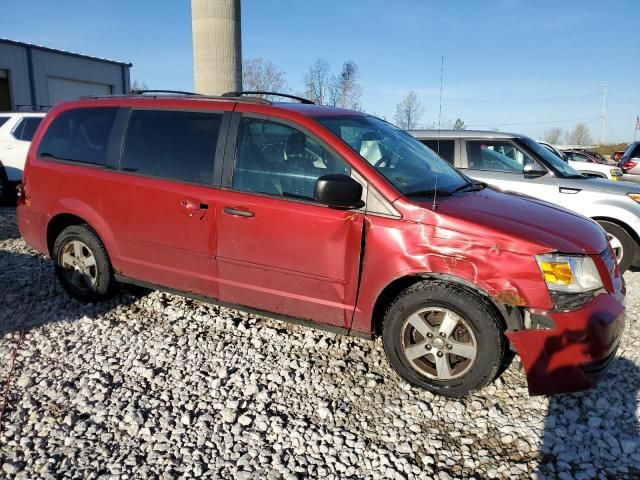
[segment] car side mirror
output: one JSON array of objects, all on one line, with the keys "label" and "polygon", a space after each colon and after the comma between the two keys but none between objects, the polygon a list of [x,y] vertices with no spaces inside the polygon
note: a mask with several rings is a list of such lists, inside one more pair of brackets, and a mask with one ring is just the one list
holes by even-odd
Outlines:
[{"label": "car side mirror", "polygon": [[362,185],[349,176],[342,174],[329,174],[321,177],[316,181],[314,193],[314,197],[316,201],[323,203],[333,208],[348,210],[361,208],[366,204],[361,200],[363,190]]},{"label": "car side mirror", "polygon": [[536,162],[528,162],[523,167],[523,172],[526,178],[531,178],[540,177],[547,174],[547,170]]}]

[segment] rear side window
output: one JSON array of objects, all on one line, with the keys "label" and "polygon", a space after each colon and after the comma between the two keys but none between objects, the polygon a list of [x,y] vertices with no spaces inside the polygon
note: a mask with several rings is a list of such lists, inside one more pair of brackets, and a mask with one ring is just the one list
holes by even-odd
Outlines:
[{"label": "rear side window", "polygon": [[151,110],[138,110],[131,112],[121,164],[121,170],[150,176],[210,185],[213,181],[213,176],[215,153],[223,115],[219,113]]},{"label": "rear side window", "polygon": [[53,120],[46,131],[38,148],[38,156],[89,164],[104,165],[106,160],[106,153],[110,135],[118,108],[90,108],[65,111]]},{"label": "rear side window", "polygon": [[0,117],[0,127],[6,123],[8,121],[10,117]]},{"label": "rear side window", "polygon": [[440,157],[452,165],[454,165],[455,159],[455,142],[452,140],[420,140],[423,144],[435,152],[439,154]]},{"label": "rear side window", "polygon": [[15,138],[19,140],[27,141],[31,141],[34,135],[37,128],[42,121],[42,117],[23,117],[18,123],[14,129],[12,133]]}]

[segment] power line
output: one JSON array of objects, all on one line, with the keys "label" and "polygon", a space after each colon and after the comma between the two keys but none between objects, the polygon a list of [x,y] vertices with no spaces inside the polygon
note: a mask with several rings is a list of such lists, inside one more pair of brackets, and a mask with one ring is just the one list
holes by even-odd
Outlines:
[{"label": "power line", "polygon": [[578,118],[560,120],[546,121],[525,122],[511,123],[498,123],[476,124],[468,124],[469,127],[487,127],[510,126],[535,125],[540,125],[560,123],[566,123],[570,122],[583,121],[589,123],[600,119],[602,117],[599,116],[595,117]]},{"label": "power line", "polygon": [[507,99],[503,98],[495,99],[448,99],[447,103],[511,103],[515,102],[519,103],[532,102],[541,102],[565,100],[601,96],[601,93],[591,93],[589,94],[566,96],[535,98],[526,97],[522,98],[515,98]]}]

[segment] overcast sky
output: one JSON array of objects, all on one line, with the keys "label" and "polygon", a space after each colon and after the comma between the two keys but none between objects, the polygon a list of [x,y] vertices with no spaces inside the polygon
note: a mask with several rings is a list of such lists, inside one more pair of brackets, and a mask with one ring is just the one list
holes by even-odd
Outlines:
[{"label": "overcast sky", "polygon": [[[291,90],[303,91],[303,75],[317,58],[326,59],[337,72],[346,58],[355,61],[360,68],[364,110],[392,120],[396,105],[411,90],[417,91],[426,110],[420,123],[429,124],[437,120],[438,114],[441,57],[444,56],[444,86],[443,119],[462,118],[468,125],[527,133],[536,137],[551,127],[572,128],[579,119],[588,122],[594,139],[599,139],[602,98],[600,84],[609,84],[606,141],[631,141],[635,119],[640,113],[640,1],[590,1],[504,0],[427,2],[422,0],[242,0],[243,56],[266,58],[285,71]],[[0,36],[134,63],[131,77],[146,82],[150,88],[193,89],[190,0],[153,1],[145,0],[25,0],[0,2]]]}]

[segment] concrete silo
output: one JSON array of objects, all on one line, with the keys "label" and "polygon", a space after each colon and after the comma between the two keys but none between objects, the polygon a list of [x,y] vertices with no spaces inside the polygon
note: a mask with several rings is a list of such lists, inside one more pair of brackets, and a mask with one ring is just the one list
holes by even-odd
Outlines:
[{"label": "concrete silo", "polygon": [[241,20],[241,0],[191,0],[194,71],[194,83],[195,91],[202,94],[217,95],[230,91],[240,91],[242,87]]}]

